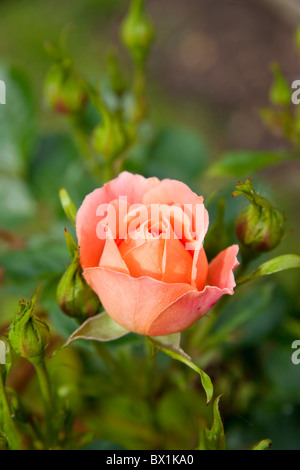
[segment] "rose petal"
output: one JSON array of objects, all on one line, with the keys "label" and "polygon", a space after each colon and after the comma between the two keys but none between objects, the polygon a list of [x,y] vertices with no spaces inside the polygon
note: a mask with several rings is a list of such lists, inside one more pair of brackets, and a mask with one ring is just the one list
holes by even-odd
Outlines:
[{"label": "rose petal", "polygon": [[165,240],[158,238],[153,238],[151,239],[145,240],[141,243],[140,239],[136,240],[132,239],[124,240],[119,247],[120,253],[128,268],[131,276],[137,278],[143,276],[149,276],[155,279],[162,280],[162,263],[164,251]]},{"label": "rose petal", "polygon": [[158,178],[145,178],[139,175],[134,175],[127,172],[123,172],[115,179],[107,183],[101,188],[95,190],[86,196],[77,214],[76,225],[76,230],[80,251],[80,258],[83,269],[98,265],[104,246],[105,240],[97,238],[97,225],[106,216],[105,212],[101,215],[96,215],[99,206],[107,204],[116,199],[122,196],[127,198],[129,204],[142,202],[143,194],[159,184]]},{"label": "rose petal", "polygon": [[144,194],[150,190],[156,187],[160,182],[157,177],[146,178],[140,175],[136,174],[132,174],[125,171],[120,173],[118,177],[105,184],[104,186],[110,194],[110,200],[115,199],[120,196],[126,196],[129,204],[142,203]]},{"label": "rose petal", "polygon": [[210,263],[208,267],[207,285],[220,287],[220,289],[229,288],[233,294],[233,289],[236,285],[233,271],[239,264],[239,261],[237,260],[237,256],[239,249],[239,245],[232,245],[218,254]]},{"label": "rose petal", "polygon": [[97,293],[106,312],[119,324],[130,331],[133,331],[139,334],[149,334],[150,327],[156,317],[177,299],[192,289],[190,285],[181,283],[179,284],[167,284],[145,276],[137,279],[122,273],[98,267],[96,268],[89,268],[84,271],[84,275],[87,282],[93,290]]},{"label": "rose petal", "polygon": [[122,258],[118,248],[114,240],[109,238],[108,238],[105,243],[99,266],[103,268],[113,269],[113,270],[129,274],[129,270],[126,264]]},{"label": "rose petal", "polygon": [[196,250],[194,254],[192,271],[191,282],[192,286],[194,286],[200,291],[203,289],[206,283],[208,272],[208,263],[207,259],[206,254],[203,247],[202,246],[200,250]]},{"label": "rose petal", "polygon": [[143,201],[146,204],[167,204],[171,205],[175,204],[183,206],[184,212],[190,217],[192,231],[196,236],[197,239],[201,239],[202,242],[207,231],[209,222],[207,210],[205,208],[203,202],[203,197],[196,194],[185,184],[179,181],[167,179],[165,179],[144,194]]},{"label": "rose petal", "polygon": [[207,313],[224,294],[232,294],[231,289],[219,289],[218,287],[210,286],[206,286],[202,292],[195,291],[191,291],[181,296],[172,304],[162,311],[148,327],[147,334],[151,336],[162,336],[171,334],[185,330]]},{"label": "rose petal", "polygon": [[185,248],[181,241],[176,238],[173,232],[170,227],[169,237],[165,239],[165,245],[163,261],[163,272],[162,281],[168,283],[183,283],[190,284],[193,260],[192,256]]}]

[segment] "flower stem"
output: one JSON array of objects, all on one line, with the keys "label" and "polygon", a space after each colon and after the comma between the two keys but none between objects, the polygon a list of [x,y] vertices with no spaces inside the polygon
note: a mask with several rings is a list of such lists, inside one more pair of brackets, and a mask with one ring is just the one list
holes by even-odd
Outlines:
[{"label": "flower stem", "polygon": [[[26,449],[25,441],[13,418],[5,387],[3,378],[0,372],[0,405],[2,405],[2,416],[4,431],[7,437],[8,442],[10,450],[22,450]],[[1,412],[1,406],[0,409]]]},{"label": "flower stem", "polygon": [[44,359],[40,359],[32,362],[36,370],[42,397],[45,414],[46,432],[47,439],[47,443],[50,447],[53,443],[54,437],[53,420],[52,422],[53,410],[53,396],[49,376],[46,367]]}]

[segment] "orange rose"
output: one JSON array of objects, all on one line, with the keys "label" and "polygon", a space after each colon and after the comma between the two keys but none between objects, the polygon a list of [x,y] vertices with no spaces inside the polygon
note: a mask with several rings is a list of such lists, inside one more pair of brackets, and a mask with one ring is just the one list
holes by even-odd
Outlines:
[{"label": "orange rose", "polygon": [[80,259],[86,281],[97,294],[107,313],[119,324],[130,331],[145,335],[158,336],[166,335],[184,330],[205,314],[218,300],[224,294],[233,294],[235,285],[233,271],[238,264],[237,258],[238,246],[234,245],[221,252],[208,264],[203,246],[203,242],[208,226],[208,214],[204,206],[202,197],[195,194],[182,182],[166,179],[161,181],[156,178],[148,178],[123,172],[118,177],[86,196],[78,212],[76,226],[80,252]]}]

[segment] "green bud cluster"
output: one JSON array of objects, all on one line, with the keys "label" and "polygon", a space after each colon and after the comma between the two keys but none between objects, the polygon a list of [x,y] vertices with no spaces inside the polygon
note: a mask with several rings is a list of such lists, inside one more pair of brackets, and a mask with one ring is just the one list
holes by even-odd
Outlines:
[{"label": "green bud cluster", "polygon": [[240,183],[237,186],[237,191],[233,192],[233,196],[243,194],[250,201],[250,205],[239,214],[236,223],[236,235],[241,244],[245,254],[251,257],[256,256],[261,253],[269,251],[277,247],[281,240],[285,229],[285,219],[284,215],[274,208],[267,199],[255,192],[254,188],[249,179],[244,184]]},{"label": "green bud cluster", "polygon": [[83,108],[87,100],[87,96],[80,79],[72,69],[70,61],[65,60],[65,62],[61,61],[56,62],[51,68],[46,78],[44,87],[45,89],[45,96],[48,103],[56,112],[64,114],[72,114],[80,112]]}]

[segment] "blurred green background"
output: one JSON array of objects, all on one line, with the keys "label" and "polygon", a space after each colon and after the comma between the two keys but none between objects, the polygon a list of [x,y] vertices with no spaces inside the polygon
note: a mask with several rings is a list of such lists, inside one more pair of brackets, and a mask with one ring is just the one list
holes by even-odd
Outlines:
[{"label": "blurred green background", "polygon": [[[218,197],[227,198],[226,218],[232,243],[236,242],[233,225],[243,202],[230,197],[238,181],[251,177],[257,189],[287,215],[286,237],[273,254],[299,253],[299,230],[300,160],[295,158],[267,166],[239,164],[250,152],[261,151],[261,160],[272,151],[289,150],[290,144],[280,137],[272,135],[263,125],[257,110],[268,105],[272,62],[279,62],[290,83],[300,77],[300,56],[295,47],[293,38],[300,16],[296,2],[205,0],[148,0],[147,7],[155,25],[156,37],[147,70],[147,82],[151,124],[144,127],[141,140],[131,149],[124,168],[146,175],[181,179],[210,202],[208,207],[211,221],[215,220]],[[45,41],[57,42],[66,27],[70,29],[66,46],[79,72],[94,81],[106,76],[106,51],[112,43],[118,48],[123,71],[129,82],[133,66],[119,40],[119,25],[128,8],[128,0],[53,0],[46,2],[35,0],[2,0],[0,4],[0,79],[6,81],[7,103],[0,108],[0,332],[5,332],[21,298],[31,296],[39,280],[44,281],[40,311],[49,317],[55,334],[54,345],[74,330],[75,323],[60,312],[55,299],[56,284],[69,261],[64,239],[64,226],[72,231],[59,205],[58,190],[65,186],[78,207],[84,196],[99,184],[86,170],[67,120],[48,109],[43,96],[43,81],[52,62],[44,48]],[[215,327],[225,337],[220,346],[209,355],[201,356],[201,344],[188,344],[188,351],[211,376],[218,393],[224,393],[220,406],[230,449],[247,448],[260,439],[272,438],[274,449],[300,449],[300,367],[291,363],[291,343],[300,337],[299,271],[293,270],[256,281],[240,289],[222,313]],[[117,380],[93,354],[89,345],[73,346],[49,361],[50,369],[62,395],[68,396],[78,418],[78,426],[94,431],[95,437],[89,448],[173,449],[196,447],[199,422],[209,417],[200,385],[193,373],[159,355],[154,365],[147,362],[138,339],[130,337],[111,346],[113,352],[123,360],[126,385],[120,376]],[[11,374],[10,382],[32,406],[39,406],[35,381],[22,362]],[[229,168],[213,172],[210,167],[233,150],[241,150]],[[152,368],[149,376],[145,374],[145,368]]]}]

